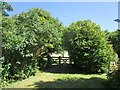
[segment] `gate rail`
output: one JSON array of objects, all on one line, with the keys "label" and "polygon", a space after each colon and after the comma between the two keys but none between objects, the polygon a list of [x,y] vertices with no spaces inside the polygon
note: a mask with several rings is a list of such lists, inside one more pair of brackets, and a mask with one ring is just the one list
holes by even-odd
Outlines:
[{"label": "gate rail", "polygon": [[71,64],[73,64],[73,62],[70,57],[64,57],[58,56],[60,57],[54,57],[48,56],[43,58],[47,58],[47,62],[48,60],[47,65],[47,66],[56,65]]}]

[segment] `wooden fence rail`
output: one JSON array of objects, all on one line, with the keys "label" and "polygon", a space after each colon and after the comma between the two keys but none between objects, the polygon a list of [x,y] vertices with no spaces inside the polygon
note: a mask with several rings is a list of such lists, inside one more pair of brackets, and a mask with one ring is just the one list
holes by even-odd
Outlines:
[{"label": "wooden fence rail", "polygon": [[46,66],[57,65],[68,64],[72,64],[74,62],[69,58],[71,57],[64,57],[58,56],[60,57],[55,57],[47,56],[49,57],[45,57],[43,58],[47,58],[48,62],[48,65]]},{"label": "wooden fence rail", "polygon": [[[54,57],[48,56],[43,58],[47,59],[47,65],[45,66],[49,67],[53,65],[59,65],[60,66],[64,64],[74,64],[73,60],[69,57],[64,57],[58,56],[60,57]],[[120,61],[111,61],[110,63],[109,61],[108,69],[108,73],[109,73],[115,70],[120,70]]]}]

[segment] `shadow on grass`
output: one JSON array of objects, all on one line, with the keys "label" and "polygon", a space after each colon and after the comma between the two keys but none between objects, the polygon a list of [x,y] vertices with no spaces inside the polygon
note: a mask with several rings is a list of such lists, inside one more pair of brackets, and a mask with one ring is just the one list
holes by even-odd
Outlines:
[{"label": "shadow on grass", "polygon": [[[34,86],[36,88],[108,88],[106,87],[107,85],[107,80],[99,78],[94,77],[89,79],[79,78],[71,78],[61,79],[57,79],[54,81],[42,82],[44,81],[36,82],[33,84],[31,85]],[[30,84],[29,86],[31,86]]]},{"label": "shadow on grass", "polygon": [[82,74],[86,75],[91,74],[99,74],[100,75],[104,73],[87,73],[83,70],[81,70],[74,66],[74,64],[64,64],[60,66],[58,65],[52,65],[51,67],[45,68],[41,70],[40,71],[52,73],[65,74]]},{"label": "shadow on grass", "polygon": [[[50,66],[52,67],[42,69],[41,71],[46,72],[53,73],[66,74],[80,74],[81,72],[77,69],[73,66],[75,65],[66,64],[64,64],[60,66],[56,65]],[[82,74],[84,74],[83,71]]]}]

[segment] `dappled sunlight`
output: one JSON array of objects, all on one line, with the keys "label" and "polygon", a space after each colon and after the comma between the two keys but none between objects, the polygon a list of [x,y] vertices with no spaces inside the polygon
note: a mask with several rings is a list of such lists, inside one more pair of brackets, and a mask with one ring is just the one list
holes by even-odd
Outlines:
[{"label": "dappled sunlight", "polygon": [[[25,11],[21,9],[23,11],[15,15],[9,17],[9,11],[14,11],[14,9],[11,5],[4,1],[2,1],[2,24],[1,28],[3,32],[1,32],[2,36],[2,46],[0,49],[2,50],[2,54],[0,58],[2,67],[0,67],[2,78],[0,83],[2,87],[13,88],[67,88],[108,88],[105,86],[113,85],[113,87],[120,87],[119,80],[119,73],[120,67],[119,63],[120,53],[120,30],[112,32],[107,31],[109,30],[101,29],[100,25],[95,22],[90,18],[82,19],[81,20],[76,18],[75,22],[71,22],[67,26],[57,18],[52,16],[50,12],[44,10],[45,8],[42,9],[40,5],[35,7],[32,6],[29,10]],[[78,7],[75,9],[80,11]],[[22,4],[17,4],[17,7]],[[73,5],[72,8],[77,6]],[[73,18],[77,16],[70,14],[74,16]],[[48,4],[44,7],[49,6]],[[86,14],[88,16],[91,14]],[[82,8],[86,9],[87,7]],[[70,11],[74,11],[70,9]],[[60,12],[59,11],[54,13]],[[64,4],[67,5],[69,4]],[[115,19],[118,20],[120,19]],[[84,15],[85,16],[85,12]]]},{"label": "dappled sunlight", "polygon": [[108,81],[107,80],[106,75],[104,74],[98,75],[100,74],[91,74],[87,75],[81,74],[63,74],[55,73],[37,72],[35,76],[31,76],[30,78],[23,80],[22,81],[11,84],[8,88],[68,88],[66,87],[71,88],[75,88],[73,87],[80,88],[86,88],[86,87],[90,88],[99,87],[97,88],[102,87],[100,88],[104,87],[104,82]]},{"label": "dappled sunlight", "polygon": [[106,88],[105,85],[107,80],[106,79],[96,78],[98,77],[93,77],[88,79],[82,78],[73,78],[59,79],[54,80],[56,81],[52,81],[44,82],[45,81],[36,82],[33,84],[28,86],[34,86],[36,88]]}]

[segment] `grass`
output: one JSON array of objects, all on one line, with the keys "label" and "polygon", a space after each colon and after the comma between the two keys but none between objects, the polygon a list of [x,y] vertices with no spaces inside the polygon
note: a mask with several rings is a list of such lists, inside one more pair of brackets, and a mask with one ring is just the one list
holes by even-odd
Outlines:
[{"label": "grass", "polygon": [[61,74],[57,73],[41,72],[37,72],[35,76],[31,76],[31,77],[22,81],[21,81],[14,83],[11,84],[6,87],[9,88],[105,88],[105,83],[107,79],[106,75],[104,74],[99,75],[95,74],[86,75],[80,74]]}]

